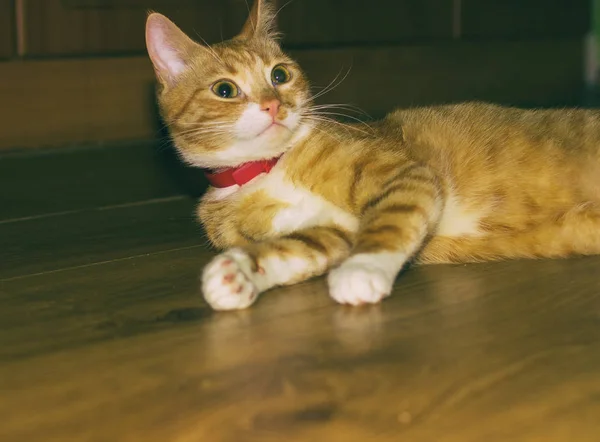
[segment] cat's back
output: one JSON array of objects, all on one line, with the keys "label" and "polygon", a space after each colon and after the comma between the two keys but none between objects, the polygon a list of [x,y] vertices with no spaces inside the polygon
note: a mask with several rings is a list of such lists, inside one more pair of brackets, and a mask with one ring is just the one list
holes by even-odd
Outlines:
[{"label": "cat's back", "polygon": [[516,150],[543,149],[548,147],[574,149],[590,149],[597,151],[600,144],[600,111],[587,109],[524,109],[481,102],[466,102],[456,104],[399,109],[389,114],[383,122],[390,127],[401,127],[403,136],[408,143],[419,147],[456,148],[480,151],[503,149]]},{"label": "cat's back", "polygon": [[388,128],[402,133],[404,145],[412,157],[433,168],[442,179],[450,201],[460,209],[444,211],[449,226],[456,222],[457,214],[470,213],[474,219],[520,228],[530,222],[543,220],[570,207],[600,200],[600,112],[595,110],[575,109],[521,109],[477,102],[437,106],[398,110],[390,114],[384,121]]}]

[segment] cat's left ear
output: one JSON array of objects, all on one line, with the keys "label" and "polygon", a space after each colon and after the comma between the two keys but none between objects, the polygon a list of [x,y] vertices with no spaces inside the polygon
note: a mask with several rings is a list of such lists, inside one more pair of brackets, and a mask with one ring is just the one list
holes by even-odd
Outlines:
[{"label": "cat's left ear", "polygon": [[188,69],[190,60],[202,47],[191,39],[172,22],[166,17],[157,13],[152,13],[147,17],[146,32],[146,42],[148,53],[153,64],[158,80],[162,83],[168,85],[172,85],[176,82],[180,75]]},{"label": "cat's left ear", "polygon": [[254,2],[248,18],[241,32],[236,38],[247,40],[255,38],[260,38],[275,39],[277,35],[275,17],[274,0],[254,0]]}]

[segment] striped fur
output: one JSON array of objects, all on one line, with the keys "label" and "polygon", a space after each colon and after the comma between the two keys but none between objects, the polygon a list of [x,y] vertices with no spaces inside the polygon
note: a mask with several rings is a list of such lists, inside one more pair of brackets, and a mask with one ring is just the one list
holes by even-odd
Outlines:
[{"label": "striped fur", "polygon": [[[324,120],[314,109],[307,81],[299,66],[281,51],[273,37],[273,15],[266,2],[258,0],[240,36],[211,48],[193,43],[166,18],[153,13],[148,19],[148,48],[157,72],[160,108],[182,158],[196,166],[208,168],[229,167],[248,161],[284,155],[274,169],[241,187],[209,190],[202,199],[197,214],[214,246],[225,250],[204,269],[202,287],[207,302],[218,310],[246,308],[270,287],[296,283],[327,272],[331,296],[338,302],[356,305],[377,302],[389,295],[398,272],[410,260],[421,263],[464,262],[518,258],[562,257],[600,252],[600,112],[585,110],[525,110],[475,103],[398,110],[372,125],[344,125]],[[228,101],[212,94],[210,85],[224,77],[237,83],[244,95]],[[266,120],[261,103],[276,99],[281,105],[275,118],[284,126],[261,132]],[[282,85],[270,84],[270,71],[280,63],[291,71],[291,81]]]}]

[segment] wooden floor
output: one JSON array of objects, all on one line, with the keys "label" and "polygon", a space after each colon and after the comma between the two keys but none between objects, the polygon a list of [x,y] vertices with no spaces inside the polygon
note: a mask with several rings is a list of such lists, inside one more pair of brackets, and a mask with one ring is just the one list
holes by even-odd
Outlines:
[{"label": "wooden floor", "polygon": [[[139,185],[129,201],[123,199],[131,187],[113,185],[111,196],[87,200],[83,196],[117,176],[119,172],[88,178],[55,171],[37,177],[39,183],[28,190],[3,184],[0,234],[0,441],[208,442],[283,441],[555,442],[600,441],[600,257],[553,261],[518,261],[490,264],[412,268],[400,277],[393,296],[377,307],[343,308],[329,300],[323,278],[265,294],[251,310],[216,314],[207,308],[198,292],[198,272],[212,255],[192,217],[193,199],[161,186],[155,198]],[[0,169],[15,176],[17,157],[0,159]]]}]

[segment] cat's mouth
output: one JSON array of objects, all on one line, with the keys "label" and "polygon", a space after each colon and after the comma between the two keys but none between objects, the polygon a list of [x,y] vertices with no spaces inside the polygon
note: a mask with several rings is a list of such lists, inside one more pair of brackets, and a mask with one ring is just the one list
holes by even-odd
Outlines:
[{"label": "cat's mouth", "polygon": [[285,129],[290,130],[287,126],[279,122],[275,121],[273,121],[273,122],[260,132],[258,133],[257,137],[259,137],[262,135],[275,130]]}]

